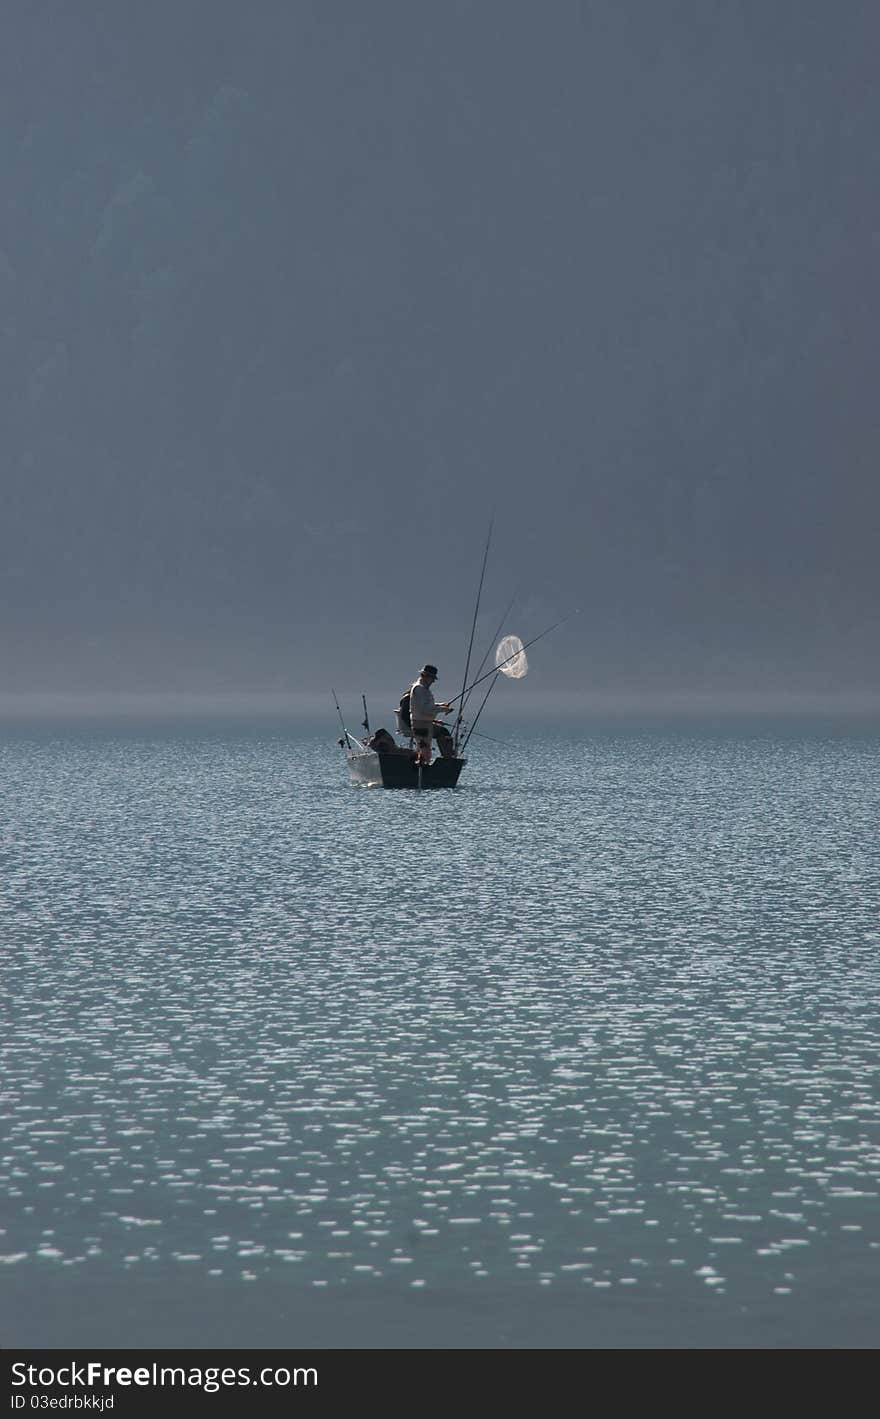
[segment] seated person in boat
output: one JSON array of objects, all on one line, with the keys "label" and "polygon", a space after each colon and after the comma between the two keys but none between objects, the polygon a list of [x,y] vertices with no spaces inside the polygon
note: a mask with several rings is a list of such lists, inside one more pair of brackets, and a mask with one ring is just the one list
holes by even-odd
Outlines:
[{"label": "seated person in boat", "polygon": [[409,748],[398,746],[390,733],[385,728],[380,728],[367,740],[367,746],[379,754],[411,754]]},{"label": "seated person in boat", "polygon": [[409,694],[409,708],[411,732],[416,744],[416,764],[430,765],[433,739],[437,738],[442,757],[450,757],[454,752],[451,734],[446,727],[436,722],[436,715],[451,712],[451,705],[447,702],[436,702],[431,688],[437,677],[437,668],[429,663],[422,667],[418,680],[411,686]]}]

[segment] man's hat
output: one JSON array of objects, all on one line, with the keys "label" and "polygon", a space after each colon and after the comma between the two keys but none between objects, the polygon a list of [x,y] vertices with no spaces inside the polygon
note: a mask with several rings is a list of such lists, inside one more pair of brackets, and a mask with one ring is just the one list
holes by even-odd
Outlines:
[{"label": "man's hat", "polygon": [[421,668],[420,675],[428,674],[432,675],[436,678],[438,674],[437,667],[430,664],[426,664]]}]

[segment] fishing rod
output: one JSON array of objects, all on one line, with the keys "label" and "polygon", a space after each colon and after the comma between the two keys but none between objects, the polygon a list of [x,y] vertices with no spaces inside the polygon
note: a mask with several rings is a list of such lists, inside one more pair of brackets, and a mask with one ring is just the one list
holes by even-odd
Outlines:
[{"label": "fishing rod", "polygon": [[497,670],[494,677],[491,681],[462,745],[461,751],[463,755],[470,737],[475,731],[476,724],[501,672]]},{"label": "fishing rod", "polygon": [[[556,622],[546,629],[523,644],[515,651],[504,659],[491,670],[474,681],[463,693],[468,694],[480,683],[501,669],[504,665],[517,658],[522,652],[565,622],[580,613],[578,608]],[[447,702],[453,704],[455,700]]]},{"label": "fishing rod", "polygon": [[494,519],[494,513],[490,520],[484,553],[467,654],[461,693],[457,698],[462,701],[458,713],[453,733],[453,743],[456,754],[464,705],[464,700],[477,619],[485,573]]},{"label": "fishing rod", "polygon": [[[359,749],[363,747],[360,743],[346,728],[335,690],[331,689],[331,693],[336,707],[345,740],[351,744],[355,744]],[[339,743],[345,747],[343,741]]]},{"label": "fishing rod", "polygon": [[[476,672],[479,677],[515,602],[520,588],[517,586],[505,610],[497,628]],[[468,695],[462,703],[462,715],[466,708]]]},{"label": "fishing rod", "polygon": [[476,733],[476,737],[485,738],[491,742],[507,747],[508,746],[506,741],[492,736],[486,735],[485,733],[471,729],[464,742],[465,746],[470,738],[470,733]]}]

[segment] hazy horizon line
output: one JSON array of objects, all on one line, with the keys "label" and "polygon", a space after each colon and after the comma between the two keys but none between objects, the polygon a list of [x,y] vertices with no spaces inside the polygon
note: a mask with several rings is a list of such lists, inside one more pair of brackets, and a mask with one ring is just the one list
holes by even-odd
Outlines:
[{"label": "hazy horizon line", "polygon": [[[880,692],[697,691],[684,688],[670,691],[520,691],[486,710],[486,722],[523,723],[540,718],[588,724],[618,720],[693,723],[712,719],[754,721],[776,719],[787,722],[829,720],[880,727]],[[333,733],[340,725],[331,692],[255,691],[200,692],[160,690],[145,692],[0,691],[0,727],[9,728],[96,724],[243,723],[327,723]],[[336,691],[347,727],[356,733],[363,715],[361,692],[344,687]],[[369,709],[373,727],[393,719],[393,706],[383,704],[379,710]]]}]

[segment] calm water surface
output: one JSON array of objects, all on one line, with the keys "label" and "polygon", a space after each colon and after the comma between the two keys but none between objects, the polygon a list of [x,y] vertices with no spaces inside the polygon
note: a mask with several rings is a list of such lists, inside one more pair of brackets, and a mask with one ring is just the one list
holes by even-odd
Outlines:
[{"label": "calm water surface", "polygon": [[0,1344],[35,1346],[875,1346],[880,1335],[880,1106],[878,1086],[880,744],[875,738],[527,738],[479,745],[456,793],[392,793],[351,788],[332,738],[187,736],[8,739],[0,746],[0,911],[6,1019],[0,1044]]}]

